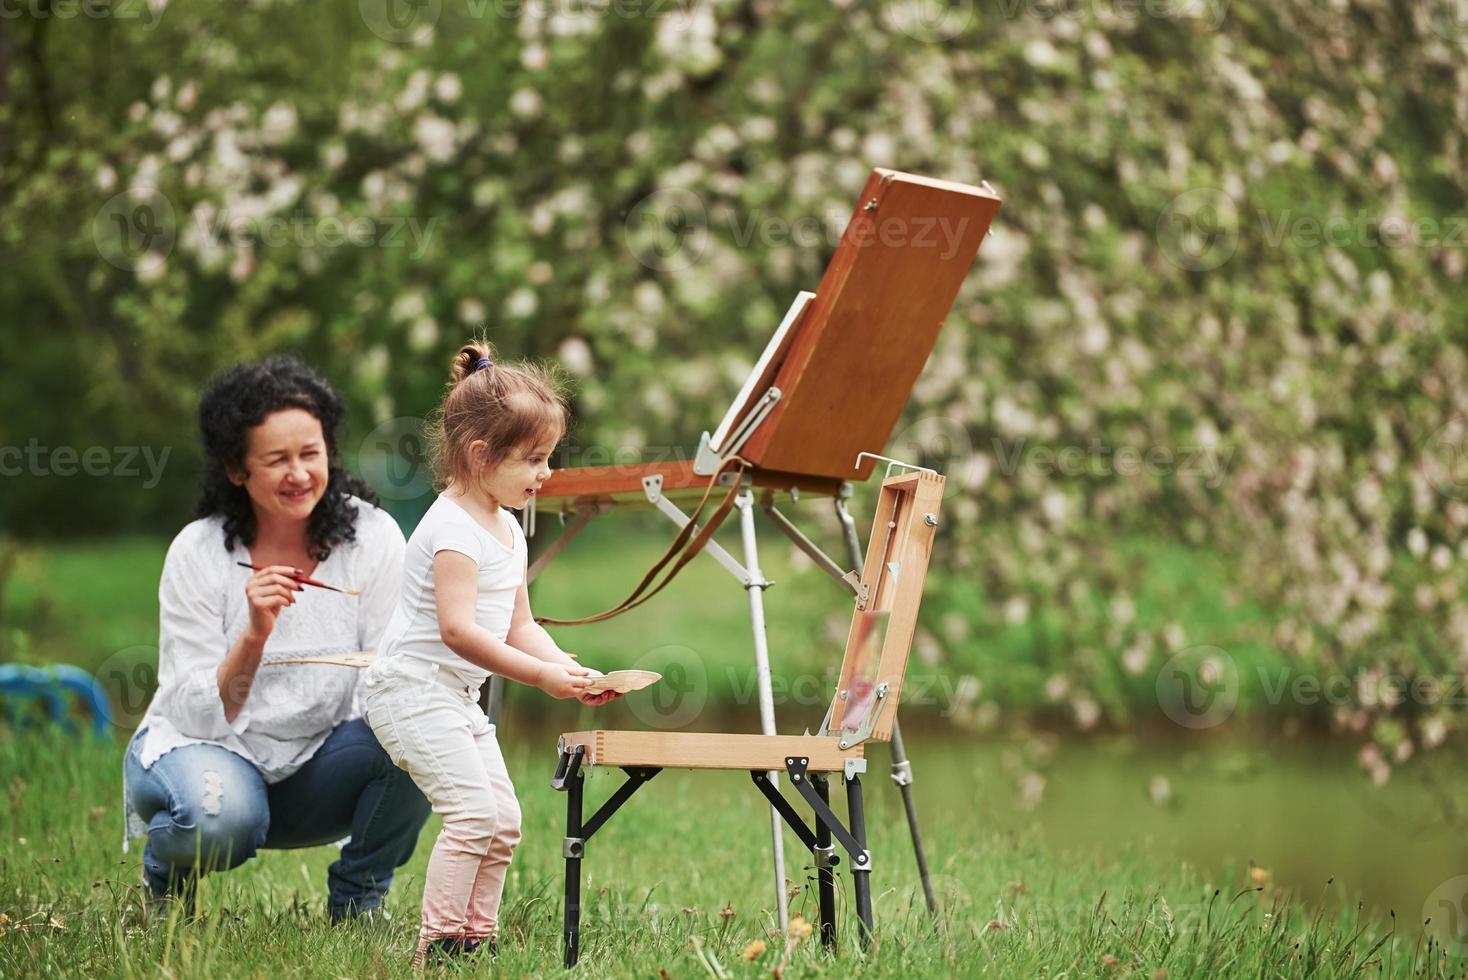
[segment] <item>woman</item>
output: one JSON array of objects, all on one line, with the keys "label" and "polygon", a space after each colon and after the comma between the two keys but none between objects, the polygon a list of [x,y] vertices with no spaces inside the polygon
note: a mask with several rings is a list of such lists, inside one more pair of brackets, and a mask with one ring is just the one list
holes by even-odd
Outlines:
[{"label": "woman", "polygon": [[[397,867],[408,861],[430,807],[409,776],[393,765],[359,714],[356,669],[332,665],[267,662],[374,649],[398,599],[405,537],[362,482],[335,464],[343,400],[330,385],[294,359],[281,357],[235,367],[214,380],[201,398],[199,416],[206,464],[195,520],[173,540],[160,583],[160,685],[124,759],[129,834],[147,832],[142,875],[153,898],[185,897],[190,908],[197,874],[239,866],[262,848],[306,847],[351,837],[328,872],[329,914],[335,922],[379,908]],[[359,593],[354,596],[298,583],[298,574]]]}]

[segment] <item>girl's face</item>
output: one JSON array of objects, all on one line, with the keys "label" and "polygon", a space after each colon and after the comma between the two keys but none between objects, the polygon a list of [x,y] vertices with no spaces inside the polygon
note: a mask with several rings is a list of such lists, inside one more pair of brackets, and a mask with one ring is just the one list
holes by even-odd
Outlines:
[{"label": "girl's face", "polygon": [[230,473],[231,481],[247,490],[258,521],[268,520],[305,521],[326,492],[329,476],[329,464],[325,439],[319,419],[304,409],[290,408],[269,414],[259,425],[248,429],[243,472]]},{"label": "girl's face", "polygon": [[[551,475],[549,460],[557,440],[547,439],[537,444],[521,446],[514,449],[497,465],[492,468],[486,467],[481,474],[481,487],[494,503],[516,509],[523,508]],[[481,453],[484,447],[482,443],[476,443],[471,449]]]}]

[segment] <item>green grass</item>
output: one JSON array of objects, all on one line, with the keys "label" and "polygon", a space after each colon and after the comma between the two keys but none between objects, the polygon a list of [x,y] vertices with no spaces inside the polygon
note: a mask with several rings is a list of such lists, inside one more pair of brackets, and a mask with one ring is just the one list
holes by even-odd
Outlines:
[{"label": "green grass", "polygon": [[[1244,870],[1217,882],[1186,868],[1160,869],[1133,853],[1093,861],[1047,850],[1026,836],[987,834],[966,808],[926,814],[942,911],[935,926],[922,906],[897,797],[876,774],[867,780],[878,942],[869,954],[854,945],[848,875],[838,875],[841,941],[834,957],[808,938],[795,944],[786,976],[1120,976],[1137,977],[1458,975],[1462,963],[1428,942],[1359,923],[1354,913],[1315,913],[1280,896],[1267,900],[1251,889]],[[138,885],[139,850],[120,855],[120,742],[72,741],[45,730],[0,733],[0,780],[9,798],[0,812],[0,938],[0,976],[407,976],[425,864],[438,821],[432,820],[390,894],[391,922],[373,929],[331,927],[324,918],[325,872],[335,848],[265,852],[236,871],[205,879],[200,895],[205,915],[196,923],[143,916]],[[774,929],[768,870],[768,823],[761,799],[743,774],[665,772],[643,789],[587,846],[582,976],[769,976],[785,950]],[[565,799],[547,786],[552,754],[534,737],[508,740],[507,758],[523,803],[526,834],[507,883],[499,971],[516,976],[560,976],[560,847]],[[809,872],[793,839],[788,841],[793,912],[816,918]],[[588,779],[588,812],[622,780],[616,771]],[[757,938],[769,948],[751,963],[740,955]]]}]

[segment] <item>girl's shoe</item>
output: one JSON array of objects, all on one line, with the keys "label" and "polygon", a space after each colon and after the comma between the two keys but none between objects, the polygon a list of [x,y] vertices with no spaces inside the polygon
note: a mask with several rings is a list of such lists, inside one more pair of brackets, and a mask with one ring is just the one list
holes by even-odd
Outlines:
[{"label": "girl's shoe", "polygon": [[[415,970],[446,965],[451,961],[470,955],[482,944],[478,941],[461,937],[440,937],[442,938],[420,940],[411,965]],[[491,956],[495,955],[494,944],[490,942]]]},{"label": "girl's shoe", "polygon": [[486,955],[491,958],[497,958],[498,952],[496,941],[488,938],[480,939],[469,938],[464,940],[463,955],[477,954]]}]

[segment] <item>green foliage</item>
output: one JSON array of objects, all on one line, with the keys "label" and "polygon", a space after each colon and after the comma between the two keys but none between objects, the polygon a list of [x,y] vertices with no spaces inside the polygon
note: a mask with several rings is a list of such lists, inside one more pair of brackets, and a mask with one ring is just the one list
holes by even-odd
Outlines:
[{"label": "green foliage", "polygon": [[[295,351],[348,391],[354,432],[342,449],[349,463],[372,426],[396,416],[421,416],[434,404],[450,351],[483,324],[505,353],[560,359],[582,377],[569,465],[600,454],[688,451],[730,395],[796,289],[814,287],[835,233],[799,239],[798,221],[838,231],[873,164],[977,182],[988,179],[1007,200],[891,450],[944,463],[950,476],[947,576],[918,643],[939,662],[977,659],[1019,628],[1031,681],[1063,692],[1070,712],[1085,719],[1125,720],[1123,654],[1152,677],[1169,656],[1203,643],[1246,667],[1260,646],[1284,651],[1293,671],[1346,677],[1354,692],[1380,674],[1460,680],[1468,633],[1460,543],[1467,522],[1462,320],[1450,314],[1463,299],[1462,33],[1436,6],[1355,0],[1346,6],[993,3],[933,5],[719,0],[678,6],[440,4],[433,29],[403,44],[357,3],[248,3],[224,19],[212,5],[178,1],[142,17],[26,16],[6,32],[0,114],[0,318],[10,343],[0,391],[0,446],[149,447],[172,450],[162,481],[27,474],[6,478],[0,522],[13,532],[96,533],[172,529],[183,522],[197,465],[189,418],[203,377],[232,361],[273,351]],[[1215,602],[1201,624],[1141,613],[1146,566],[1126,556],[1135,535],[1218,556],[1273,627],[1243,640],[1214,626],[1229,617]],[[1383,746],[1438,745],[1454,722],[1441,697],[1402,702],[1356,693],[1330,723],[1351,734],[1376,731]],[[358,242],[329,241],[328,229],[363,228]],[[1084,465],[1060,471],[1055,460],[1077,449]],[[1198,578],[1194,562],[1177,558],[1173,575]],[[1208,450],[1212,471],[1183,463]]]}]

